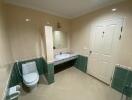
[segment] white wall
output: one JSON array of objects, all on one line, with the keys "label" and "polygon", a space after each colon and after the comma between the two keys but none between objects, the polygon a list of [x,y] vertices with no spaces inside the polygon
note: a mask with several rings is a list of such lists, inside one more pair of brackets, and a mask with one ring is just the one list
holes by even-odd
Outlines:
[{"label": "white wall", "polygon": [[[14,60],[21,60],[30,59],[42,56],[46,57],[46,49],[44,31],[44,26],[47,25],[51,25],[55,30],[57,22],[59,22],[60,23],[62,27],[61,30],[63,30],[65,32],[70,33],[70,20],[60,17],[55,16],[42,12],[34,10],[27,8],[17,6],[9,4],[8,4],[5,5],[7,14],[7,20],[9,36],[10,41],[11,45],[11,48],[13,55]],[[27,22],[24,20],[27,18],[31,19],[31,21]]]},{"label": "white wall", "polygon": [[[109,7],[103,8],[94,12],[87,14],[78,18],[72,20],[72,26],[71,43],[71,47],[72,51],[82,54],[87,55],[89,54],[90,47],[89,45],[90,33],[91,29],[91,25],[95,22],[99,20],[113,18],[117,17],[121,17],[125,18],[126,23],[125,24],[123,31],[122,39],[119,44],[118,50],[117,63],[128,66],[132,67],[132,44],[131,46],[132,40],[132,27],[131,29],[132,23],[132,2],[131,0],[127,0],[127,1],[116,4]],[[117,12],[114,12],[114,13],[110,10],[113,8],[117,8]]]},{"label": "white wall", "polygon": [[3,4],[2,0],[0,0],[0,67],[4,66],[5,65],[10,64],[12,62],[11,51],[9,41],[7,30],[6,24],[5,13]]}]

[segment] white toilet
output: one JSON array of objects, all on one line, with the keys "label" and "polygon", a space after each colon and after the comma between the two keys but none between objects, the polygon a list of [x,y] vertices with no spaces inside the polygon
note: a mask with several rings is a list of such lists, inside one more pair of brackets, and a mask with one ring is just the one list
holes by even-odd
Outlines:
[{"label": "white toilet", "polygon": [[27,62],[29,63],[22,64],[22,68],[23,78],[23,82],[29,89],[30,87],[30,90],[34,89],[36,87],[39,80],[39,76],[36,64],[36,62]]}]

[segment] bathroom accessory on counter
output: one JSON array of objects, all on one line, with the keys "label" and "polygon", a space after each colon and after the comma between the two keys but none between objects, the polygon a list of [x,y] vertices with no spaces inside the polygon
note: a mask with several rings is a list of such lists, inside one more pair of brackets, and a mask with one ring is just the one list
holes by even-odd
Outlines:
[{"label": "bathroom accessory on counter", "polygon": [[33,89],[36,87],[39,80],[39,76],[36,64],[36,62],[30,62],[22,64],[22,67],[23,79],[24,84],[32,90]]},{"label": "bathroom accessory on counter", "polygon": [[18,99],[18,98],[20,94],[20,85],[16,85],[16,86],[9,88],[8,96],[8,100],[13,100]]}]

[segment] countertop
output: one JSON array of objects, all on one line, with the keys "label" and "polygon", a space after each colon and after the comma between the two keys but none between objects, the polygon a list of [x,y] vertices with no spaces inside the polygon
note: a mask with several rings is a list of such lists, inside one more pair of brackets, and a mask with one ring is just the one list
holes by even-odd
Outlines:
[{"label": "countertop", "polygon": [[[54,62],[54,65],[57,65],[71,60],[76,59],[78,55],[76,54],[71,54],[68,56],[63,58],[55,59],[54,60],[53,64]],[[63,54],[62,53],[62,55],[63,55]],[[60,54],[60,56],[61,56],[61,55]]]},{"label": "countertop", "polygon": [[132,67],[130,67],[123,65],[117,64],[116,67],[122,68],[127,70],[132,71]]},{"label": "countertop", "polygon": [[13,64],[9,64],[11,65],[7,65],[0,67],[0,100],[5,100],[6,95],[8,87],[8,83],[9,83],[10,76],[13,66]]}]

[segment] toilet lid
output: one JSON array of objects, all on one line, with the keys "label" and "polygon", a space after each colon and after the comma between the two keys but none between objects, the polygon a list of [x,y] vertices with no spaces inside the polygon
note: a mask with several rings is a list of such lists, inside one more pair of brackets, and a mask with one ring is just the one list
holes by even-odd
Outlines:
[{"label": "toilet lid", "polygon": [[24,82],[28,84],[29,83],[31,83],[37,80],[39,76],[38,77],[38,73],[29,73],[31,74],[27,74],[23,76]]}]

